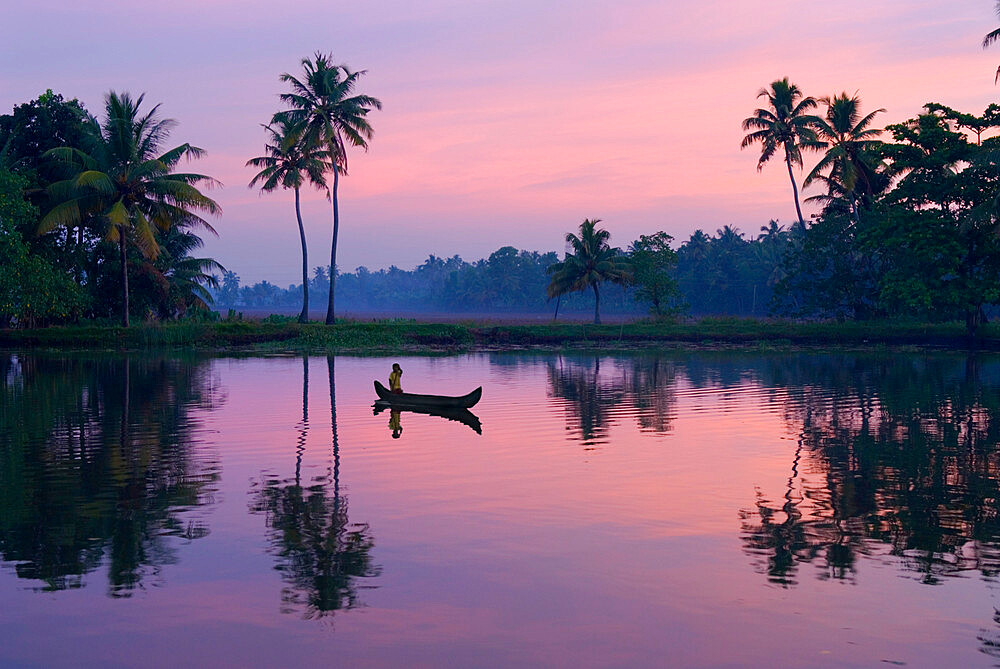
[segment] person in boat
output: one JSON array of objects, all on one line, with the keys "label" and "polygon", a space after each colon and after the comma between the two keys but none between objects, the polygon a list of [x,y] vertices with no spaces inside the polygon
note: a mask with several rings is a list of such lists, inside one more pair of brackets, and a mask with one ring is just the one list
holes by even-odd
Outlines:
[{"label": "person in boat", "polygon": [[394,363],[392,367],[392,371],[389,376],[389,388],[392,393],[399,394],[403,393],[401,386],[402,369],[398,363]]}]

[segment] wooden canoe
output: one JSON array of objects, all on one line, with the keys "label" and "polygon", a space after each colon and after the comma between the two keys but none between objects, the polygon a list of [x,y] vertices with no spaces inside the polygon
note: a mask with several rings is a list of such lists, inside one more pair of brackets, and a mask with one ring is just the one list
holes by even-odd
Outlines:
[{"label": "wooden canoe", "polygon": [[471,408],[482,398],[482,386],[463,396],[446,396],[403,393],[393,393],[383,386],[379,381],[375,380],[374,387],[379,399],[394,405],[422,407],[455,408]]}]

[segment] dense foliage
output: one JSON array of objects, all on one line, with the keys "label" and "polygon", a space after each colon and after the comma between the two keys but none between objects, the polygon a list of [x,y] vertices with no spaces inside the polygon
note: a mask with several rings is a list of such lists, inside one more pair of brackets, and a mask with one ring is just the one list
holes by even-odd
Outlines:
[{"label": "dense foliage", "polygon": [[167,319],[207,307],[212,298],[206,287],[215,284],[215,273],[223,269],[213,260],[190,255],[203,243],[191,228],[200,225],[212,230],[198,212],[218,213],[218,206],[198,190],[199,185],[214,183],[206,176],[175,171],[180,159],[200,156],[201,150],[186,144],[164,152],[161,148],[175,122],[157,117],[157,106],[146,112],[140,110],[144,98],[109,92],[103,123],[89,114],[77,100],[68,101],[49,91],[37,99],[16,107],[10,115],[0,116],[0,273],[0,325],[21,327],[75,321],[82,317],[104,319],[118,313],[127,326],[129,317]]},{"label": "dense foliage", "polygon": [[819,175],[826,186],[822,212],[800,242],[790,247],[775,306],[779,312],[797,315],[843,318],[901,317],[932,321],[964,319],[971,334],[983,321],[989,306],[1000,302],[1000,239],[998,235],[998,187],[1000,183],[1000,139],[982,135],[1000,123],[995,109],[987,109],[983,116],[961,113],[939,104],[929,103],[918,117],[885,128],[893,141],[880,141],[865,127],[873,115],[861,117],[857,99],[838,96],[828,100],[828,119],[839,120],[838,141],[829,141],[824,158],[810,176]]}]

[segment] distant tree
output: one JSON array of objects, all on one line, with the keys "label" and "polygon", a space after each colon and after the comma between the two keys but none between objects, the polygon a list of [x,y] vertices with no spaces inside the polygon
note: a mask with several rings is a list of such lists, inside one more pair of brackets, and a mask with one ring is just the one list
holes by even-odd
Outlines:
[{"label": "distant tree", "polygon": [[227,270],[223,273],[218,294],[217,301],[224,305],[231,306],[236,304],[239,296],[240,284],[240,278],[235,272]]},{"label": "distant tree", "polygon": [[611,234],[606,230],[595,227],[601,219],[585,219],[580,228],[580,236],[568,232],[565,238],[572,251],[568,253],[563,261],[550,266],[547,271],[552,277],[546,292],[550,298],[572,292],[584,291],[589,288],[593,290],[595,299],[594,324],[600,324],[600,296],[599,285],[604,282],[624,284],[631,280],[632,270],[630,265],[619,249],[610,247],[608,243]]},{"label": "distant tree", "polygon": [[129,301],[127,247],[130,237],[144,257],[155,258],[160,249],[155,230],[165,231],[175,224],[200,225],[214,233],[212,226],[196,212],[218,214],[222,210],[216,202],[202,193],[197,187],[216,183],[212,178],[198,174],[174,172],[182,158],[198,158],[204,153],[201,149],[185,143],[163,153],[159,152],[176,122],[158,117],[159,104],[143,115],[140,110],[145,95],[134,99],[127,93],[119,94],[111,90],[106,96],[106,118],[99,128],[94,128],[95,140],[89,152],[70,147],[55,148],[46,153],[73,172],[74,177],[51,184],[46,191],[56,204],[39,223],[39,233],[45,233],[58,226],[79,225],[85,216],[92,215],[104,225],[107,239],[118,243],[121,275],[122,325],[129,326]]},{"label": "distant tree", "polygon": [[761,155],[758,162],[758,172],[772,158],[779,149],[783,150],[784,158],[792,186],[796,210],[800,226],[805,226],[799,202],[798,189],[793,171],[793,164],[802,167],[802,147],[815,140],[815,133],[812,127],[817,118],[807,113],[818,105],[813,97],[803,97],[800,89],[786,78],[772,82],[769,89],[761,89],[757,97],[767,97],[769,105],[768,109],[758,109],[742,123],[743,131],[750,131],[742,140],[741,149],[756,143],[761,144]]},{"label": "distant tree", "polygon": [[[329,190],[333,219],[333,231],[330,267],[335,268],[339,228],[338,189],[340,173],[347,174],[346,143],[366,149],[374,131],[366,117],[372,109],[381,109],[382,105],[378,99],[365,95],[352,95],[360,79],[367,71],[352,71],[345,65],[333,65],[332,55],[316,52],[312,59],[306,57],[301,61],[304,77],[300,79],[288,73],[281,74],[281,80],[291,85],[291,92],[281,93],[280,98],[291,109],[275,114],[274,121],[286,123],[290,127],[301,127],[302,141],[313,146],[324,147],[331,159],[332,186]],[[336,272],[332,272],[326,324],[335,323],[334,301]]]},{"label": "distant tree", "polygon": [[332,164],[331,156],[327,148],[303,140],[304,128],[290,125],[286,120],[278,120],[274,124],[264,126],[269,138],[265,146],[265,155],[250,159],[245,165],[261,169],[250,181],[249,186],[259,185],[262,192],[271,192],[279,187],[294,190],[294,200],[302,253],[302,308],[299,317],[299,323],[308,323],[309,295],[308,261],[307,246],[300,206],[300,189],[307,183],[319,188],[326,188],[325,174]]},{"label": "distant tree", "polygon": [[[642,235],[630,246],[629,260],[632,266],[633,274],[632,282],[636,289],[634,295],[635,300],[650,303],[650,311],[658,317],[668,312],[666,305],[679,295],[678,284],[673,275],[677,264],[677,254],[670,247],[673,238],[662,230],[652,235]],[[671,311],[676,311],[676,306]]]}]

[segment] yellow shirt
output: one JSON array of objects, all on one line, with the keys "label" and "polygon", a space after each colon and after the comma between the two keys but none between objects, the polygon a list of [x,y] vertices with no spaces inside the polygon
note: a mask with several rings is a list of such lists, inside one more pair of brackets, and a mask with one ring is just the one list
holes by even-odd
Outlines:
[{"label": "yellow shirt", "polygon": [[389,376],[390,390],[395,391],[401,391],[401,379],[402,371],[393,370]]}]

